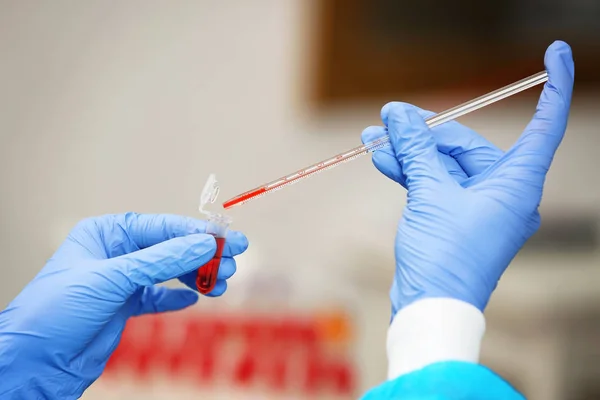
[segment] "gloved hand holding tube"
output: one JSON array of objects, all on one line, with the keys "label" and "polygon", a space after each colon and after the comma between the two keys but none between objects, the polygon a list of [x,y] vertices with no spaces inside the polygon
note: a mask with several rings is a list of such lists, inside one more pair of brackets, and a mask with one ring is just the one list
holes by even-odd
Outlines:
[{"label": "gloved hand holding tube", "polygon": [[[198,296],[193,290],[175,289],[153,285],[176,278],[195,291],[198,268],[212,260],[217,250],[214,236],[205,233],[206,225],[204,221],[172,215],[145,215],[129,213],[85,219],[73,229],[66,240],[40,272],[9,305],[0,315],[0,399],[76,399],[101,375],[108,359],[117,346],[126,323],[130,317],[151,313],[180,310],[197,302]],[[245,251],[249,243],[243,234],[231,231],[227,235],[214,288],[207,296],[221,296],[227,288],[226,280],[236,272],[236,265],[233,257]]]}]

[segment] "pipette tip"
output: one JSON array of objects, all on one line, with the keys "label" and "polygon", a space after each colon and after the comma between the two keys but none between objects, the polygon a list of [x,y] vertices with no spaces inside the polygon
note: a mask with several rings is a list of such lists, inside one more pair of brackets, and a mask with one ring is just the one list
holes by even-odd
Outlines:
[{"label": "pipette tip", "polygon": [[242,194],[226,201],[222,204],[224,209],[229,209],[235,206],[243,204],[247,201],[262,195],[266,193],[266,189],[262,186],[261,188],[249,191]]}]

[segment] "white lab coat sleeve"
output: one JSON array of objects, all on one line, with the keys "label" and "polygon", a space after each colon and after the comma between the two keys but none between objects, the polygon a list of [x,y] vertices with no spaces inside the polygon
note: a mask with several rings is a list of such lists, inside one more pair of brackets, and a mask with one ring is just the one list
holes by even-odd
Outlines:
[{"label": "white lab coat sleeve", "polygon": [[485,330],[485,320],[483,314],[475,307],[465,302],[449,298],[428,298],[413,303],[400,310],[395,316],[389,328],[387,337],[388,379],[392,380],[402,375],[422,368],[430,364],[443,361],[461,361],[477,363],[479,359],[480,347]]}]

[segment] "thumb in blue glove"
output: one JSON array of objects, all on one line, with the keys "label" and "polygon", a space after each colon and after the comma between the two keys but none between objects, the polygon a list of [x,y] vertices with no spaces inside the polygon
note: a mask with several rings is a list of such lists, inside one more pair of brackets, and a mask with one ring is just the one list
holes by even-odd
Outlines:
[{"label": "thumb in blue glove", "polygon": [[[176,278],[195,290],[196,269],[210,261],[216,250],[216,243],[211,235],[204,234],[205,222],[172,215],[142,215],[130,213],[121,215],[111,215],[84,220],[71,232],[64,243],[41,271],[0,315],[0,398],[31,399],[78,399],[85,389],[100,376],[110,356],[118,344],[128,318],[148,313],[180,310],[194,304],[199,296],[189,289],[172,289],[153,285]],[[210,296],[219,296],[227,289],[225,280],[235,273],[235,262],[232,257],[246,250],[248,243],[244,235],[231,231],[227,237],[217,283]]]},{"label": "thumb in blue glove", "polygon": [[[429,297],[448,297],[465,301],[483,311],[500,277],[516,254],[540,225],[539,206],[546,174],[566,129],[574,79],[574,67],[570,47],[563,42],[555,42],[546,51],[545,63],[549,77],[542,94],[534,117],[514,146],[505,154],[471,131],[454,122],[430,130],[423,119],[427,113],[408,104],[390,103],[381,112],[391,140],[392,153],[381,150],[374,154],[373,160],[379,170],[408,188],[408,202],[398,229],[396,241],[396,271],[391,293],[393,313],[417,300]],[[363,140],[368,140],[381,133],[370,128],[363,133]],[[438,128],[444,133],[442,138],[435,137]]]}]

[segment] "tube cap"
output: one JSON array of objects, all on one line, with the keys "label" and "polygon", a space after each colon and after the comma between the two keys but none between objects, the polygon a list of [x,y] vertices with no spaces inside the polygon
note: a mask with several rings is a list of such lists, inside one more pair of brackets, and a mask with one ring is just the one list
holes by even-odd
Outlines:
[{"label": "tube cap", "polygon": [[210,215],[211,213],[203,209],[207,204],[215,202],[218,196],[220,189],[217,179],[215,174],[210,174],[205,184],[200,197],[199,210],[202,213],[206,215]]}]

